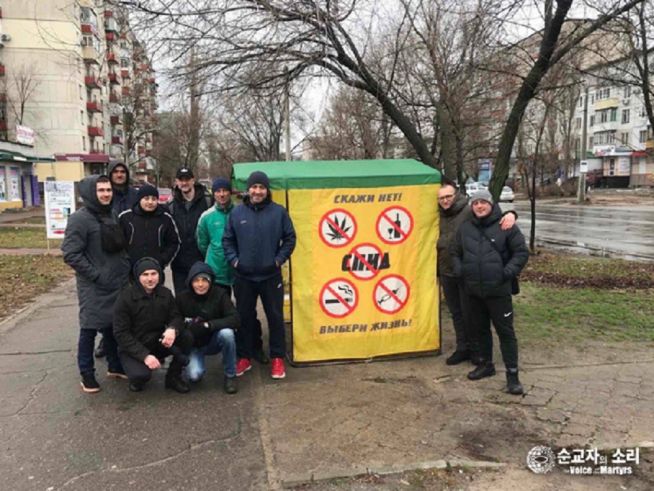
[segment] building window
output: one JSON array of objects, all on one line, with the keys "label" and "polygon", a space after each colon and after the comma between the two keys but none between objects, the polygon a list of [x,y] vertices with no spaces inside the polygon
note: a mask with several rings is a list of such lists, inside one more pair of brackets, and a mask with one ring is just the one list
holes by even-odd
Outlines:
[{"label": "building window", "polygon": [[645,106],[643,105],[640,110],[639,117],[643,118],[647,115]]},{"label": "building window", "polygon": [[608,111],[604,110],[602,111],[600,111],[600,122],[603,123],[607,122],[608,120]]},{"label": "building window", "polygon": [[610,121],[614,122],[617,121],[617,108],[611,108],[610,111]]},{"label": "building window", "polygon": [[589,137],[589,148],[592,148],[594,144],[594,139],[591,135],[591,137]]},{"label": "building window", "polygon": [[594,126],[595,122],[595,115],[591,115],[590,118],[590,125],[591,127]]},{"label": "building window", "polygon": [[623,96],[625,99],[630,97],[631,93],[631,87],[629,86],[625,86],[623,90]]},{"label": "building window", "polygon": [[624,145],[629,145],[629,134],[628,132],[624,132],[622,133],[621,134],[621,143]]},{"label": "building window", "polygon": [[82,136],[82,150],[85,151],[86,151],[86,137],[84,136]]},{"label": "building window", "polygon": [[647,130],[641,130],[639,133],[639,142],[641,143],[645,143],[647,140]]},{"label": "building window", "polygon": [[630,115],[630,111],[629,109],[625,109],[623,110],[622,111],[622,124],[629,123]]}]

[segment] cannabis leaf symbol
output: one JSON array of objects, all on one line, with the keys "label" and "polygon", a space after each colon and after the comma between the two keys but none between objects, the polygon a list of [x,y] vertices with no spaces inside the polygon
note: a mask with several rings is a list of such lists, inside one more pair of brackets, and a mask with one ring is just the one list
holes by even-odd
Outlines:
[{"label": "cannabis leaf symbol", "polygon": [[351,226],[346,226],[347,221],[346,217],[343,217],[342,222],[339,223],[338,215],[334,215],[332,219],[335,223],[337,225],[338,229],[334,227],[331,223],[327,223],[330,230],[327,234],[332,240],[336,241],[341,240],[345,240],[346,238],[344,234],[350,230]]}]

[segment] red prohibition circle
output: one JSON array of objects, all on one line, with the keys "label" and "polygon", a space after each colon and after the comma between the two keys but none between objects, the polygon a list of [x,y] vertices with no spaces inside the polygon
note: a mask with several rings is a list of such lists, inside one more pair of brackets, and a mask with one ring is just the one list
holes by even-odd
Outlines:
[{"label": "red prohibition circle", "polygon": [[[348,272],[357,279],[366,281],[375,278],[379,272],[379,269],[374,268],[369,264],[365,258],[363,258],[359,255],[356,255],[360,262],[361,262],[368,267],[364,271],[372,271],[372,276],[368,277],[358,276],[356,271],[352,271],[351,269],[348,269]],[[379,255],[381,259],[383,257],[383,253],[379,247],[372,243],[362,243],[355,246],[349,253],[350,257],[349,261],[351,266],[352,260],[352,256],[354,256],[357,249],[363,247],[372,247]]]},{"label": "red prohibition circle", "polygon": [[[395,205],[396,206],[391,206],[383,210],[378,216],[376,224],[376,231],[380,240],[385,243],[391,245],[396,245],[405,241],[412,232],[414,225],[414,220],[412,214],[406,208]],[[405,213],[409,219],[409,229],[405,232],[394,223],[387,214],[390,210],[399,210]],[[380,231],[380,226],[383,219],[388,224],[393,228],[402,236],[401,240],[394,241],[386,239]]]},{"label": "red prohibition circle", "polygon": [[[358,305],[359,299],[359,292],[355,285],[349,280],[345,278],[337,278],[329,281],[322,287],[318,300],[321,308],[326,315],[336,318],[342,318],[348,316],[355,310]],[[342,314],[336,314],[329,311],[325,306],[323,302],[323,296],[326,290],[330,290],[328,291],[339,300],[342,305],[346,306],[349,310]],[[350,308],[347,302],[343,301],[342,297],[329,286],[332,284],[339,281],[343,282],[353,289],[355,294],[354,299],[354,303]]]},{"label": "red prohibition circle", "polygon": [[[343,247],[351,243],[357,233],[358,227],[356,220],[352,214],[346,210],[341,208],[337,208],[326,212],[321,218],[318,225],[318,233],[321,239],[327,246],[335,248]],[[334,222],[329,215],[335,213],[343,213],[353,222],[353,229],[352,233],[348,235],[347,233],[340,229],[340,225]],[[323,234],[323,224],[325,221],[334,229],[339,233],[343,235],[347,240],[341,244],[336,244],[329,241]]]},{"label": "red prohibition circle", "polygon": [[[373,289],[372,294],[372,301],[376,308],[381,312],[387,314],[393,314],[398,312],[404,308],[408,302],[410,295],[410,287],[408,281],[400,275],[392,274],[384,277],[379,280]],[[397,295],[386,287],[383,282],[390,278],[396,278],[400,280],[405,287],[407,291],[406,297],[404,301],[401,301]],[[376,298],[376,293],[378,288],[382,289],[392,298],[393,298],[399,306],[393,309],[383,309],[378,302]]]}]

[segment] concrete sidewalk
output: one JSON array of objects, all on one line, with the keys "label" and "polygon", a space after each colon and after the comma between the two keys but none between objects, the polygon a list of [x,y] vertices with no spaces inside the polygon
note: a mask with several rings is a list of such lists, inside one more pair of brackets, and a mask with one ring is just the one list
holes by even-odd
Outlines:
[{"label": "concrete sidewalk", "polygon": [[[503,394],[504,374],[474,383],[465,378],[470,366],[446,367],[443,356],[373,363],[288,369],[285,381],[272,381],[265,367],[258,366],[239,379],[239,394],[230,397],[222,392],[219,363],[213,358],[206,378],[187,396],[163,390],[163,373],[158,373],[144,393],[130,394],[124,381],[106,380],[104,362],[98,363],[98,378],[103,390],[94,396],[81,393],[76,366],[77,311],[73,280],[68,282],[0,326],[0,473],[8,489],[158,489],[268,490],[324,479],[328,490],[329,479],[369,472],[386,472],[447,465],[505,466],[485,481],[476,480],[477,489],[506,489],[508,476],[523,489],[551,489],[553,477],[536,475],[524,469],[527,452],[536,445],[580,447],[586,444],[602,448],[639,446],[654,440],[654,355],[650,346],[592,345],[583,352],[553,346],[551,351],[522,351],[523,380],[528,394],[522,398]],[[611,477],[557,476],[570,489],[652,489],[651,467],[644,466],[638,477]],[[450,328],[445,326],[444,353],[451,351]]]}]

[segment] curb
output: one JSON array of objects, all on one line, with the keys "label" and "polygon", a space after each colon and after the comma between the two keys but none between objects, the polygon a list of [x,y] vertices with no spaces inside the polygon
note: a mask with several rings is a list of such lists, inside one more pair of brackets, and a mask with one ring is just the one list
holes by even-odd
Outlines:
[{"label": "curb", "polygon": [[569,241],[565,240],[541,238],[537,238],[536,243],[541,246],[568,249],[578,253],[580,249],[583,251],[587,251],[589,255],[611,258],[618,258],[654,262],[654,255],[647,254],[629,253],[614,249],[594,246],[583,242],[571,240]]},{"label": "curb", "polygon": [[287,479],[283,479],[281,483],[283,488],[287,488],[337,479],[364,477],[370,475],[392,475],[410,471],[429,470],[440,470],[450,468],[469,468],[493,470],[503,468],[508,464],[495,462],[458,459],[447,460],[441,459],[442,460],[428,461],[396,466],[374,467],[356,467],[348,469],[338,469],[316,472],[309,475],[304,475],[292,476]]},{"label": "curb", "polygon": [[0,335],[5,334],[18,326],[19,322],[33,314],[38,308],[46,307],[59,299],[69,297],[64,294],[75,285],[75,276],[58,285],[48,292],[38,296],[34,301],[1,321],[0,322]]}]

